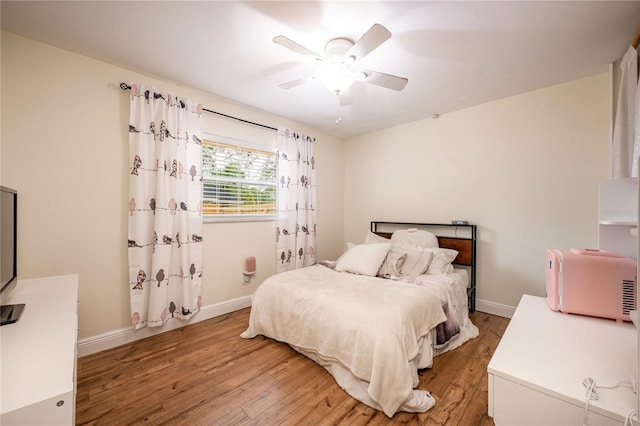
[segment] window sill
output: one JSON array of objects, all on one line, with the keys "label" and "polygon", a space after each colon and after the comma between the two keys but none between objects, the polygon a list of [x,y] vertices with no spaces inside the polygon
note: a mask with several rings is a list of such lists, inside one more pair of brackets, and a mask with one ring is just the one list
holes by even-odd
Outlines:
[{"label": "window sill", "polygon": [[205,215],[204,219],[204,223],[222,223],[245,222],[255,222],[272,221],[276,221],[277,217],[276,215],[239,215],[228,214],[224,215]]}]

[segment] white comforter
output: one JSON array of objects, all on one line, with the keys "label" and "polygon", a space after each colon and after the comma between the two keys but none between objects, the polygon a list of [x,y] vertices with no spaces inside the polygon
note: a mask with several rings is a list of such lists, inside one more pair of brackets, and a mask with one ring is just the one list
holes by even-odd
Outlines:
[{"label": "white comforter", "polygon": [[[241,337],[251,338],[260,334],[287,343],[316,360],[325,362],[325,367],[340,381],[337,375],[351,374],[364,383],[366,395],[358,395],[345,388],[352,396],[381,410],[390,417],[409,401],[426,397],[431,401],[414,402],[421,408],[414,411],[427,411],[434,403],[427,391],[420,395],[413,392],[419,381],[417,369],[423,337],[446,318],[442,308],[442,290],[437,286],[423,286],[378,278],[337,272],[324,266],[315,265],[310,267],[287,272],[270,277],[262,283],[253,295],[249,326]],[[327,367],[326,363],[334,363],[340,372]]]}]

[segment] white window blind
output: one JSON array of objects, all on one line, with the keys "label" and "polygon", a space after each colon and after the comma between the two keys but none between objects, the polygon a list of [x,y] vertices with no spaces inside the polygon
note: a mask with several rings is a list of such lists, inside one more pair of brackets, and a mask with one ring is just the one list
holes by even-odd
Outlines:
[{"label": "white window blind", "polygon": [[249,144],[222,138],[211,137],[212,140],[205,139],[203,143],[203,208],[205,216],[211,219],[231,219],[248,220],[271,219],[275,218],[276,210],[276,175],[277,159],[275,151],[269,151],[267,147],[254,147]]}]

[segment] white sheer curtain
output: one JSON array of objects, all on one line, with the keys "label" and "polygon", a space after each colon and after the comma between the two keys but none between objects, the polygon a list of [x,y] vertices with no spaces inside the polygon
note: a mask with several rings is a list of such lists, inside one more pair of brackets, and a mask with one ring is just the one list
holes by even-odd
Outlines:
[{"label": "white sheer curtain", "polygon": [[136,328],[159,326],[171,318],[188,319],[200,310],[202,271],[202,158],[201,125],[202,106],[170,94],[132,83],[130,101],[129,142],[130,151],[129,176],[130,190],[128,236],[129,280],[132,326]]},{"label": "white sheer curtain", "polygon": [[277,272],[281,272],[311,265],[315,262],[316,210],[316,182],[314,148],[315,138],[286,128],[279,128],[277,133],[278,173],[279,178],[277,196],[278,211],[277,216]]},{"label": "white sheer curtain", "polygon": [[610,178],[638,177],[638,156],[640,152],[640,93],[637,89],[638,85],[638,56],[635,48],[630,46],[620,62],[621,76],[620,87],[619,89],[611,150],[610,167]]}]

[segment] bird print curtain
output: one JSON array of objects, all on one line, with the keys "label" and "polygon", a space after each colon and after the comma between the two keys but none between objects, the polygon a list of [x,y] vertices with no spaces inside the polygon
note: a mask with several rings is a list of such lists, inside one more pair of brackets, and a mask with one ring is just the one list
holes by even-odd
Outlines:
[{"label": "bird print curtain", "polygon": [[314,148],[315,138],[286,128],[279,128],[277,134],[278,168],[277,203],[278,207],[277,218],[277,273],[311,265],[315,262],[316,214],[316,182]]},{"label": "bird print curtain", "polygon": [[188,319],[200,310],[201,302],[202,260],[202,178],[201,105],[157,90],[132,83],[130,98],[129,145],[130,150],[129,175],[130,186],[128,236],[129,280],[132,325],[135,329],[159,326],[172,318]]}]

